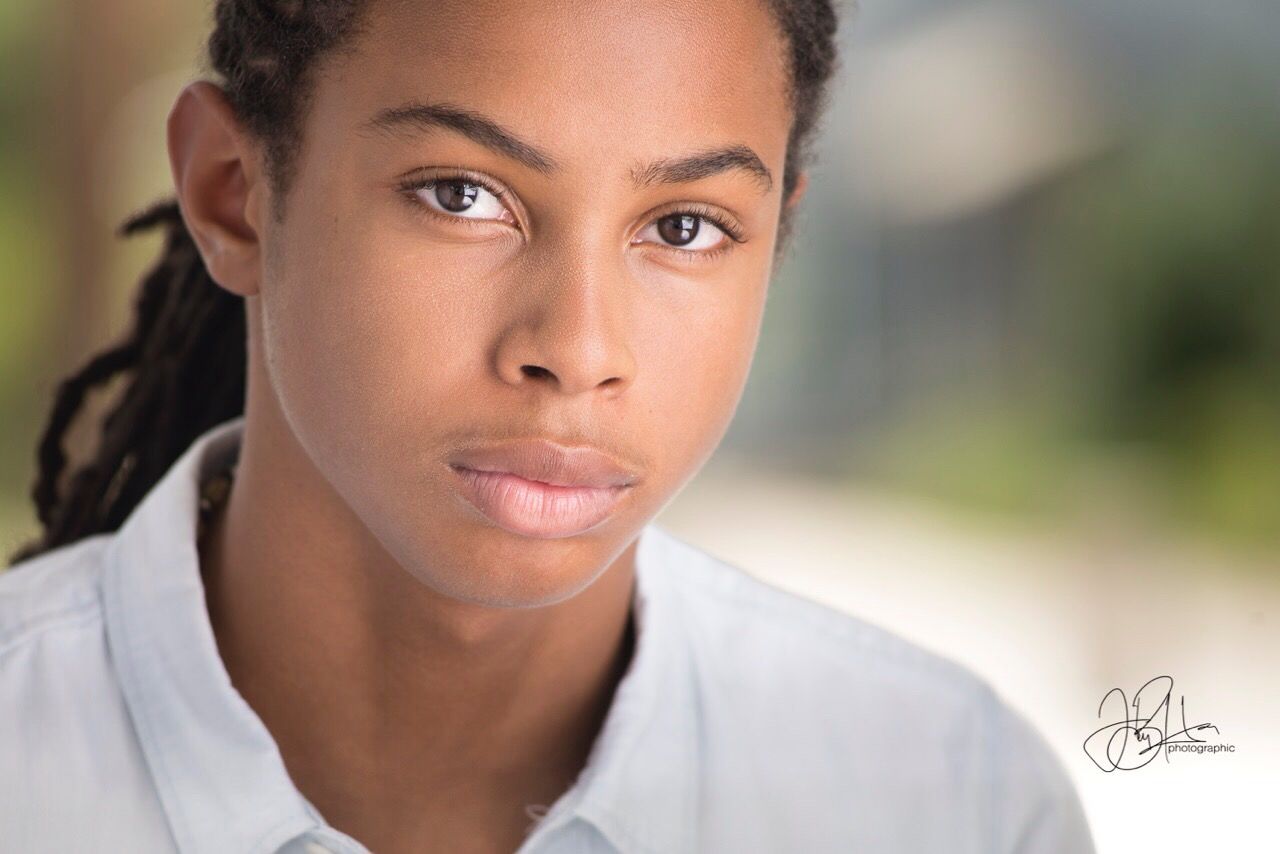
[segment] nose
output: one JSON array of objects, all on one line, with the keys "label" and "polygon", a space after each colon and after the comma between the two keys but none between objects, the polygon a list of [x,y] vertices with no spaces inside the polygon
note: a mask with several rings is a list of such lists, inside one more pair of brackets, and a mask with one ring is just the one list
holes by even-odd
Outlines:
[{"label": "nose", "polygon": [[611,397],[620,393],[631,381],[635,368],[631,337],[635,332],[629,319],[629,286],[621,260],[613,264],[601,246],[593,248],[584,242],[575,242],[572,249],[547,252],[524,282],[524,296],[501,335],[497,350],[497,369],[503,381],[514,386],[543,384],[567,396],[597,389]]}]

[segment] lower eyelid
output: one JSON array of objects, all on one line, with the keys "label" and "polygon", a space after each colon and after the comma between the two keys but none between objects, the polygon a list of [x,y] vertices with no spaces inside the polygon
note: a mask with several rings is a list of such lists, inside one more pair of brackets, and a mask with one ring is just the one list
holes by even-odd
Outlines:
[{"label": "lower eyelid", "polygon": [[674,256],[681,264],[696,264],[709,263],[720,259],[733,252],[737,245],[733,240],[726,238],[722,244],[712,249],[698,250],[689,250],[674,246],[650,241],[640,241],[640,246],[647,244],[670,257]]}]

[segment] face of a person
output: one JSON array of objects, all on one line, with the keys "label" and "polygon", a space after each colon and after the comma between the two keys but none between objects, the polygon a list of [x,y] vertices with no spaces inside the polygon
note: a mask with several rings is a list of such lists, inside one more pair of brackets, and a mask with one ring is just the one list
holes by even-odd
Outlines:
[{"label": "face of a person", "polygon": [[[398,563],[424,583],[452,597],[480,603],[527,606],[557,602],[588,586],[701,467],[723,436],[742,393],[761,324],[779,219],[789,115],[784,46],[764,3],[718,0],[699,2],[544,3],[537,0],[376,3],[350,52],[329,56],[319,68],[283,223],[266,229],[259,329],[271,391],[309,459]],[[500,524],[466,499],[462,475],[448,463],[461,448],[537,437],[602,450],[639,477],[619,495],[610,515],[582,530],[539,535]],[[678,160],[723,149],[731,153],[670,170]],[[521,144],[503,148],[486,121],[494,122]]]}]

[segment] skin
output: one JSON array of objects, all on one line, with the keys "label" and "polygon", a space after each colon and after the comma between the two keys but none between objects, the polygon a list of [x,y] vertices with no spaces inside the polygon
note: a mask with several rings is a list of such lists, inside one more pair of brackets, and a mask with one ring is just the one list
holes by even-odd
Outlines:
[{"label": "skin", "polygon": [[[806,182],[786,201],[780,192],[789,125],[784,47],[764,4],[644,2],[600,2],[586,14],[574,4],[470,0],[427,4],[378,2],[352,49],[324,59],[305,121],[295,180],[276,222],[260,144],[240,126],[217,85],[199,81],[182,90],[169,117],[167,144],[182,212],[215,282],[246,300],[249,352],[245,434],[232,495],[200,551],[211,623],[232,683],[268,727],[296,784],[332,824],[377,851],[512,852],[532,823],[524,804],[553,804],[580,772],[631,657],[628,629],[637,536],[707,460],[721,439],[741,396],[759,333],[782,205],[798,202]],[[525,538],[495,526],[459,498],[444,460],[461,442],[538,435],[603,448],[642,473],[618,513],[586,534],[556,539]],[[414,101],[449,102],[482,112],[555,158],[561,171],[544,175],[453,130],[371,132],[362,126],[380,110]],[[430,188],[410,199],[396,181],[420,167],[461,167],[498,183],[509,212],[481,222],[431,217]],[[773,175],[770,188],[743,170],[637,189],[629,176],[633,164],[730,144],[752,148]],[[657,221],[694,202],[741,222],[745,241],[713,260],[691,260],[662,238]],[[699,247],[719,244],[719,231],[703,221]],[[485,214],[505,207],[483,192]]]}]

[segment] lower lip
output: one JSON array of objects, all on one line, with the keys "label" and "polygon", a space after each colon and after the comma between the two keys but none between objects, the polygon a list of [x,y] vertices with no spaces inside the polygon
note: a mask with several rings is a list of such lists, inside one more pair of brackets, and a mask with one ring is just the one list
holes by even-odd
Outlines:
[{"label": "lower lip", "polygon": [[602,488],[561,486],[530,480],[505,472],[478,471],[462,467],[449,466],[459,477],[462,494],[472,505],[497,525],[514,534],[539,538],[562,538],[584,533],[602,523],[614,513],[630,487],[624,486]]}]

